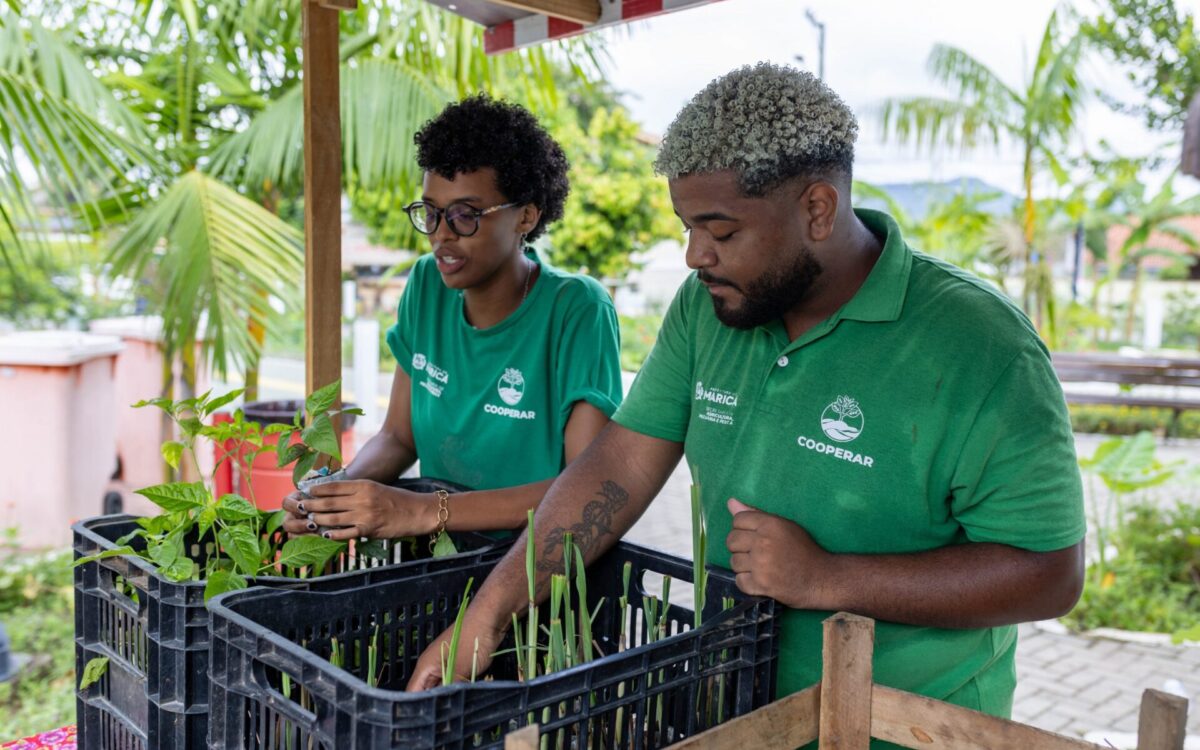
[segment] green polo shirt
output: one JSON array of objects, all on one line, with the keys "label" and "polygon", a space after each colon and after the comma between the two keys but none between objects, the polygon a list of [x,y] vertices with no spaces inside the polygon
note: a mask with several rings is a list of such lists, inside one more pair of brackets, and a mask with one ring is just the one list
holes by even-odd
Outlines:
[{"label": "green polo shirt", "polygon": [[[653,350],[614,420],[639,433],[684,443],[686,457],[700,486],[709,533],[708,562],[728,568],[729,554],[724,541],[732,526],[725,500],[731,497],[800,524],[828,552],[865,554],[911,553],[970,542],[996,542],[1036,551],[1059,550],[1079,542],[1085,531],[1081,486],[1064,399],[1046,349],[1022,312],[989,286],[958,268],[908,248],[890,216],[860,209],[857,216],[885,243],[881,257],[856,295],[827,320],[790,342],[780,320],[746,331],[724,326],[716,319],[707,290],[692,276],[672,302]],[[1009,715],[1015,682],[1015,627],[946,631],[879,621],[876,628],[875,679],[880,683],[999,715]],[[822,622],[830,612],[789,610],[784,614],[777,686],[780,696],[799,690],[821,679]]]},{"label": "green polo shirt", "polygon": [[462,295],[444,285],[431,254],[415,263],[399,306],[397,322],[387,333],[388,346],[411,380],[411,423],[422,474],[482,490],[515,486],[555,477],[564,467],[564,430],[574,404],[584,400],[610,417],[622,398],[618,323],[612,301],[605,289],[593,279],[554,268],[531,252],[526,256],[540,265],[540,273],[520,307],[497,325],[481,330],[472,327],[465,318]]}]

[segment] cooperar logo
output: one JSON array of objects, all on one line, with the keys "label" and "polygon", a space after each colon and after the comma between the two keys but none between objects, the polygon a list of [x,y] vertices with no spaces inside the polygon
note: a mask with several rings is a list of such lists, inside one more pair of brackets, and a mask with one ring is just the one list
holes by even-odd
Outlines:
[{"label": "cooperar logo", "polygon": [[826,407],[821,417],[821,427],[825,435],[836,442],[849,442],[857,438],[862,432],[865,420],[857,401],[847,396],[839,396],[835,401]]},{"label": "cooperar logo", "polygon": [[525,382],[522,374],[517,368],[507,368],[498,383],[498,392],[502,400],[510,406],[514,406],[520,402],[523,397]]},{"label": "cooperar logo", "polygon": [[427,359],[425,355],[421,353],[414,353],[412,361],[412,365],[413,369],[419,371],[424,369],[427,363]]}]

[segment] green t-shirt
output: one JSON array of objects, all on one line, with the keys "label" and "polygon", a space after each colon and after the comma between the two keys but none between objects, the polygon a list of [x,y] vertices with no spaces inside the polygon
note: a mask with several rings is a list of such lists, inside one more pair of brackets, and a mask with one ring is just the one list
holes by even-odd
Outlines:
[{"label": "green t-shirt", "polygon": [[482,490],[515,486],[555,477],[564,467],[564,430],[573,405],[583,400],[611,417],[622,397],[618,324],[611,298],[599,283],[584,276],[563,272],[539,261],[534,253],[526,254],[542,268],[522,305],[499,324],[479,331],[466,322],[461,294],[443,284],[431,254],[415,263],[399,306],[397,323],[387,331],[387,342],[394,356],[411,378],[411,423],[422,474]]},{"label": "green t-shirt", "polygon": [[[894,221],[882,213],[860,210],[858,216],[885,244],[882,255],[856,295],[827,320],[790,342],[780,320],[747,331],[726,327],[716,319],[708,293],[694,276],[686,281],[670,307],[653,349],[614,421],[640,433],[684,443],[687,460],[701,489],[710,540],[708,562],[728,568],[729,554],[723,542],[732,527],[725,500],[732,497],[800,524],[828,552],[866,554],[911,553],[969,542],[996,542],[1036,551],[1058,550],[1079,542],[1085,530],[1080,479],[1063,395],[1045,348],[1023,314],[997,292],[960,269],[907,248]],[[874,673],[877,682],[1003,716],[1009,714],[1015,682],[1015,627],[946,630],[877,622]],[[781,696],[820,681],[822,624],[829,612],[789,610],[784,614],[777,688]]]}]

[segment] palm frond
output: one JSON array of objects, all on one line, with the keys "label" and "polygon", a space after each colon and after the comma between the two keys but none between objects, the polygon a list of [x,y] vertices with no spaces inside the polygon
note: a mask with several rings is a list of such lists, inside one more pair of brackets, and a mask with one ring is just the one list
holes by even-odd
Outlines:
[{"label": "palm frond", "polygon": [[1036,130],[1040,140],[1047,143],[1053,140],[1062,141],[1073,130],[1086,96],[1087,86],[1079,79],[1080,62],[1083,52],[1082,36],[1070,40],[1060,49],[1052,49],[1053,55],[1043,62],[1039,56],[1039,67],[1035,68],[1033,78],[1026,96],[1025,120],[1031,130]]},{"label": "palm frond", "polygon": [[902,234],[906,235],[911,233],[914,223],[903,208],[887,190],[872,183],[860,180],[854,180],[852,186],[853,202],[856,207],[864,200],[874,200],[883,203],[887,212],[897,223],[901,228]]},{"label": "palm frond", "polygon": [[267,326],[279,318],[266,295],[282,299],[288,308],[297,305],[303,270],[303,241],[299,232],[252,201],[200,171],[190,171],[173,183],[161,198],[141,211],[114,243],[109,257],[114,273],[139,281],[152,277],[162,292],[161,307],[164,343],[171,352],[195,338],[201,310],[207,317],[204,349],[218,371],[224,373],[229,362],[240,366],[257,361],[261,351],[249,329],[250,324]]},{"label": "palm frond", "polygon": [[944,145],[951,147],[973,148],[983,140],[998,144],[1007,129],[1007,122],[997,118],[994,110],[954,100],[931,97],[915,97],[907,99],[890,99],[885,101],[882,110],[882,123],[885,133],[892,132],[900,143],[912,142],[918,147],[925,146],[931,149]]},{"label": "palm frond", "polygon": [[[35,206],[34,193],[41,192],[51,206],[79,213],[87,223],[102,222],[107,214],[99,209],[99,203],[140,177],[142,181],[159,167],[158,157],[147,145],[132,141],[113,131],[97,118],[74,103],[45,90],[27,78],[0,69],[0,201],[7,209],[0,218],[7,230],[0,240],[6,254],[22,255],[28,241],[21,238],[40,231],[42,217]],[[28,167],[23,175],[22,164]]]},{"label": "palm frond", "polygon": [[960,48],[944,44],[936,44],[932,50],[927,61],[927,68],[934,79],[950,88],[958,98],[974,104],[990,107],[996,111],[997,117],[1007,116],[1011,119],[1014,108],[1020,104],[1020,96],[1002,81],[992,70],[973,56]]},{"label": "palm frond", "polygon": [[1200,249],[1200,240],[1195,233],[1183,226],[1172,224],[1165,224],[1158,227],[1156,231],[1162,234],[1172,237],[1187,247],[1192,250]]},{"label": "palm frond", "polygon": [[142,141],[147,135],[142,121],[117,99],[99,77],[91,71],[75,47],[57,33],[43,26],[38,19],[25,17],[19,24],[5,13],[0,11],[0,68],[34,82],[43,90],[53,96],[70,102],[127,137]]},{"label": "palm frond", "polygon": [[[412,134],[450,100],[450,96],[404,62],[396,60],[365,60],[342,66],[341,106],[344,167],[363,188],[409,186],[419,181]],[[303,179],[303,103],[301,86],[294,87],[259,113],[245,130],[227,139],[212,155],[211,172],[242,184],[258,187],[264,184],[298,186]]]}]

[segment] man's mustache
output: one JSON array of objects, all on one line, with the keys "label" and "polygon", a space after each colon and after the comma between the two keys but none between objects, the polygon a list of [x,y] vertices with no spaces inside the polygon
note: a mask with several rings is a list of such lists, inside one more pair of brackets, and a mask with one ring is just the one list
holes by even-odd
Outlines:
[{"label": "man's mustache", "polygon": [[739,287],[730,280],[714,276],[702,269],[697,271],[697,276],[700,281],[707,284],[714,284],[727,286],[738,291],[742,291]]}]

